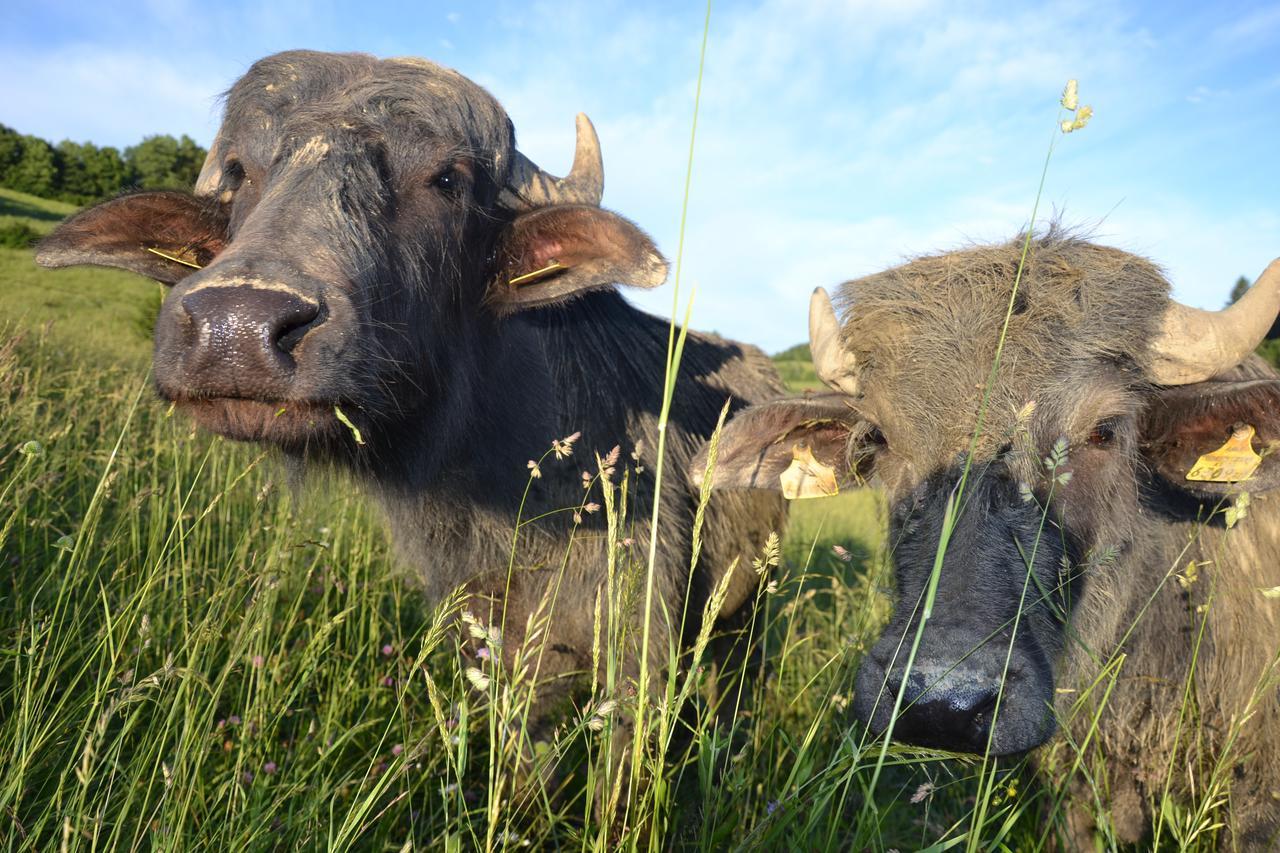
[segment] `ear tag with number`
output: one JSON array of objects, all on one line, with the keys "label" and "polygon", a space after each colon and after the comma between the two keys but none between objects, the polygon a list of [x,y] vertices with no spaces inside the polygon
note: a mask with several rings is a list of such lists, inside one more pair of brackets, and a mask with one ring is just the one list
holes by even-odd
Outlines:
[{"label": "ear tag with number", "polygon": [[1244,481],[1252,477],[1262,461],[1262,457],[1252,449],[1252,440],[1255,434],[1255,428],[1248,424],[1237,427],[1224,445],[1216,450],[1201,456],[1186,475],[1186,480],[1223,483]]},{"label": "ear tag with number", "polygon": [[839,491],[834,469],[816,460],[809,446],[801,443],[792,447],[793,460],[788,468],[779,475],[783,497],[790,500],[836,496]]}]

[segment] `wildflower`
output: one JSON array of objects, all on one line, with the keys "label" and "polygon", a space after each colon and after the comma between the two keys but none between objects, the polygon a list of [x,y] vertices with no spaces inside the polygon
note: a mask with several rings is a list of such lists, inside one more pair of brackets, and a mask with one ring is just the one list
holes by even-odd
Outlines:
[{"label": "wildflower", "polygon": [[381,652],[383,656],[391,656],[394,652],[394,648],[390,643],[384,644],[381,648]]},{"label": "wildflower", "polygon": [[491,659],[491,654],[488,648],[484,647],[481,647],[476,651],[475,655],[478,659],[486,661]]},{"label": "wildflower", "polygon": [[251,771],[245,770],[242,774],[241,779],[242,783],[246,786],[250,785],[253,781],[254,775]]},{"label": "wildflower", "polygon": [[780,561],[780,546],[777,532],[769,532],[761,557],[753,559],[752,564],[758,574],[762,575],[771,567],[776,567]]},{"label": "wildflower", "polygon": [[1184,589],[1189,589],[1198,579],[1198,571],[1200,564],[1193,560],[1188,563],[1186,568],[1183,572],[1176,575],[1177,583]]},{"label": "wildflower", "polygon": [[572,453],[574,443],[581,437],[581,432],[579,431],[565,438],[552,441],[552,449],[556,459],[561,459],[568,458]]},{"label": "wildflower", "polygon": [[536,478],[541,478],[541,471],[538,463],[530,459],[527,463],[527,467],[531,473],[531,477]]},{"label": "wildflower", "polygon": [[620,456],[621,449],[619,445],[615,445],[610,451],[608,455],[602,459],[598,457],[597,459],[600,470],[600,475],[606,479],[610,479],[614,473],[616,465]]},{"label": "wildflower", "polygon": [[1250,496],[1248,492],[1241,492],[1235,498],[1231,506],[1224,510],[1225,523],[1227,528],[1233,528],[1239,521],[1247,516],[1251,500]]},{"label": "wildflower", "polygon": [[262,655],[254,655],[251,662],[254,668],[262,668],[265,662]]},{"label": "wildflower", "polygon": [[634,545],[634,539],[630,537],[625,537],[627,538],[622,539],[620,543],[623,547],[630,547]]},{"label": "wildflower", "polygon": [[483,691],[488,689],[490,683],[490,679],[487,675],[477,668],[467,668],[465,671],[465,676],[470,683],[478,690]]},{"label": "wildflower", "polygon": [[381,680],[382,686],[387,687],[394,687],[396,682],[394,678],[390,676],[384,676]]},{"label": "wildflower", "polygon": [[65,535],[65,534],[57,538],[54,544],[59,550],[70,551],[74,549],[74,538],[70,535]]},{"label": "wildflower", "polygon": [[278,769],[278,765],[273,761],[267,761],[263,766],[263,772],[269,775],[274,775]]},{"label": "wildflower", "polygon": [[390,751],[393,756],[398,756],[402,754],[404,749],[403,744],[395,744]]},{"label": "wildflower", "polygon": [[846,563],[851,562],[853,554],[845,548],[837,544],[832,546],[832,550],[836,557]]},{"label": "wildflower", "polygon": [[240,725],[241,723],[241,718],[237,715],[231,715],[228,719],[228,723],[233,726]]},{"label": "wildflower", "polygon": [[1068,80],[1063,92],[1060,103],[1065,109],[1075,112],[1078,106],[1078,81],[1073,78]]},{"label": "wildflower", "polygon": [[926,782],[921,784],[910,798],[911,804],[918,804],[929,798],[936,789],[936,785],[931,782]]},{"label": "wildflower", "polygon": [[766,815],[771,816],[780,809],[780,804],[778,800],[774,799],[768,802],[766,806]]},{"label": "wildflower", "polygon": [[33,459],[38,459],[43,457],[45,453],[44,446],[39,442],[34,440],[30,440],[19,446],[19,453],[24,456]]}]

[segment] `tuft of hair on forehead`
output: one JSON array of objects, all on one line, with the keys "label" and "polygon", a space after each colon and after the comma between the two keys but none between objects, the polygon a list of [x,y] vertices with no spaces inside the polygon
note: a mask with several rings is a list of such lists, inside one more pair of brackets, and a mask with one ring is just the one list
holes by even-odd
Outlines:
[{"label": "tuft of hair on forehead", "polygon": [[1144,381],[1138,366],[1168,304],[1169,284],[1157,265],[1126,251],[1097,245],[1056,223],[1032,239],[1015,298],[1014,289],[1026,235],[1001,244],[975,246],[917,258],[897,267],[841,285],[836,301],[846,319],[841,329],[842,344],[854,353],[863,369],[860,382],[868,399],[894,411],[894,418],[909,423],[916,436],[968,431],[991,368],[1007,313],[1010,317],[1001,364],[991,400],[992,427],[1033,398],[1044,405],[1074,384],[1071,378],[1098,375],[1099,365],[1137,385]]},{"label": "tuft of hair on forehead", "polygon": [[505,179],[515,145],[514,130],[505,110],[488,91],[456,71],[419,58],[380,59],[366,54],[295,50],[275,54],[259,60],[227,91],[223,133],[229,138],[285,127],[293,116],[340,120],[346,115],[353,124],[363,125],[384,118],[407,119],[431,137],[447,140],[491,170],[496,181]]}]

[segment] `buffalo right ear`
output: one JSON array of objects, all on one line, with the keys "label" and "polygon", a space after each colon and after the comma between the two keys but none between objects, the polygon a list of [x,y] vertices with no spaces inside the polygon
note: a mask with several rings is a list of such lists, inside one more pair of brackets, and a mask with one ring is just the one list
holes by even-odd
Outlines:
[{"label": "buffalo right ear", "polygon": [[225,212],[218,203],[179,192],[166,191],[130,194],[102,203],[81,212],[64,222],[38,245],[35,259],[42,267],[57,268],[80,265],[112,267],[138,273],[170,286],[208,264],[224,248],[227,241],[227,220]]},{"label": "buffalo right ear", "polygon": [[[871,426],[854,409],[848,396],[836,393],[773,401],[748,407],[737,413],[723,428],[720,436],[712,478],[713,488],[754,488],[790,491],[789,497],[814,497],[835,492],[821,487],[819,480],[831,476],[833,485],[855,483],[869,475],[873,459],[855,439],[868,433]],[[689,478],[695,487],[702,488],[710,447],[707,443],[690,462]],[[803,468],[805,477],[796,476],[801,486],[784,482],[784,475],[796,466]]]}]

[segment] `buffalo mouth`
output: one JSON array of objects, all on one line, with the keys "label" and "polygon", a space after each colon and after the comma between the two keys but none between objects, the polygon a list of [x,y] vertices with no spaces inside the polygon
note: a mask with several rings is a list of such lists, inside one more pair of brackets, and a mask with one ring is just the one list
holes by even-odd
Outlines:
[{"label": "buffalo mouth", "polygon": [[338,417],[339,404],[327,401],[268,401],[242,398],[213,397],[209,398],[178,398],[173,401],[177,408],[189,414],[202,427],[229,439],[248,442],[265,442],[289,446],[303,446],[339,436],[345,428]]}]

